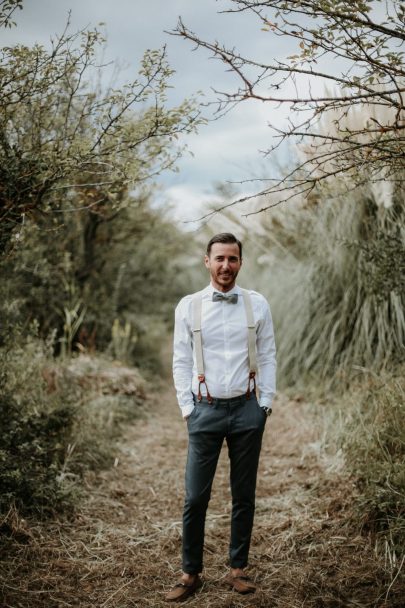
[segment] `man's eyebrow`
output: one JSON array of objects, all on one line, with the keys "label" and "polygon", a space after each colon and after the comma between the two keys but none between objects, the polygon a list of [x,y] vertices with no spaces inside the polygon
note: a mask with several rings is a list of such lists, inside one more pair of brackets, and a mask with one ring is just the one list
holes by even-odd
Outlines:
[{"label": "man's eyebrow", "polygon": [[[231,256],[229,256],[228,255],[228,259],[233,260],[239,260],[239,256],[233,255]],[[214,256],[214,259],[219,260],[219,259],[223,259],[227,256],[221,255],[218,255]]]}]

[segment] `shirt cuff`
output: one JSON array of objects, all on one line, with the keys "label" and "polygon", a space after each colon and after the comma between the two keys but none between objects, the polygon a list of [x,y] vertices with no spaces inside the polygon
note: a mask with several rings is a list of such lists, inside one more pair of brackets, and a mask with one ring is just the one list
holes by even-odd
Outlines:
[{"label": "shirt cuff", "polygon": [[272,400],[267,398],[263,398],[259,400],[259,403],[260,407],[265,408],[272,408]]},{"label": "shirt cuff", "polygon": [[195,406],[194,403],[192,404],[188,404],[180,407],[182,414],[183,418],[189,416],[194,409]]}]

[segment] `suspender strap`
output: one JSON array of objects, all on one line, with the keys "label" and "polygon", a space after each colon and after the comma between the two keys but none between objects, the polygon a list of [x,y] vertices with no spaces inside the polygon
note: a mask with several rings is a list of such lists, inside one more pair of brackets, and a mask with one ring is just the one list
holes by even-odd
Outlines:
[{"label": "suspender strap", "polygon": [[207,386],[205,379],[202,342],[201,327],[202,297],[199,292],[193,299],[193,324],[194,346],[196,357],[197,372],[199,381],[197,398],[200,402],[202,399],[201,388],[201,384],[205,384],[207,395],[207,399],[209,403],[212,403],[212,399]]},{"label": "suspender strap", "polygon": [[249,366],[250,372],[257,372],[256,347],[256,330],[253,313],[252,303],[250,295],[247,290],[243,289],[242,292],[244,299],[246,316],[247,320],[248,334],[248,348]]},{"label": "suspender strap", "polygon": [[193,299],[193,324],[194,346],[195,351],[196,355],[197,373],[199,375],[204,375],[203,351],[202,348],[201,323],[202,299],[201,295],[197,294]]},{"label": "suspender strap", "polygon": [[248,291],[242,288],[242,293],[244,300],[248,331],[248,348],[249,370],[249,378],[246,396],[249,398],[251,391],[250,387],[251,383],[250,381],[253,380],[253,390],[256,390],[256,383],[255,378],[257,369],[256,348],[256,331],[254,319],[252,303],[250,295]]}]

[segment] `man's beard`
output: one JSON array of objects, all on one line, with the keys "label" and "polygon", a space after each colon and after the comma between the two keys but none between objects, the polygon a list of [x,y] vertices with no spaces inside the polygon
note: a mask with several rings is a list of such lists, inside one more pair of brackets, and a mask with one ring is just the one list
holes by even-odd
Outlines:
[{"label": "man's beard", "polygon": [[217,275],[220,280],[222,279],[226,281],[233,280],[235,280],[237,276],[237,273],[233,273],[231,272],[229,273],[221,273]]}]

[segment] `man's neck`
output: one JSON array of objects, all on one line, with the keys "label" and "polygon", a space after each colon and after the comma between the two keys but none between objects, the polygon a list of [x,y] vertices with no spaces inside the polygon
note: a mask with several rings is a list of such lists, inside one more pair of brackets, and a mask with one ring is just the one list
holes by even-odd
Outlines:
[{"label": "man's neck", "polygon": [[233,283],[233,285],[225,287],[223,286],[217,285],[211,282],[210,285],[211,283],[212,288],[219,292],[223,293],[227,293],[229,292],[236,287],[236,283]]}]

